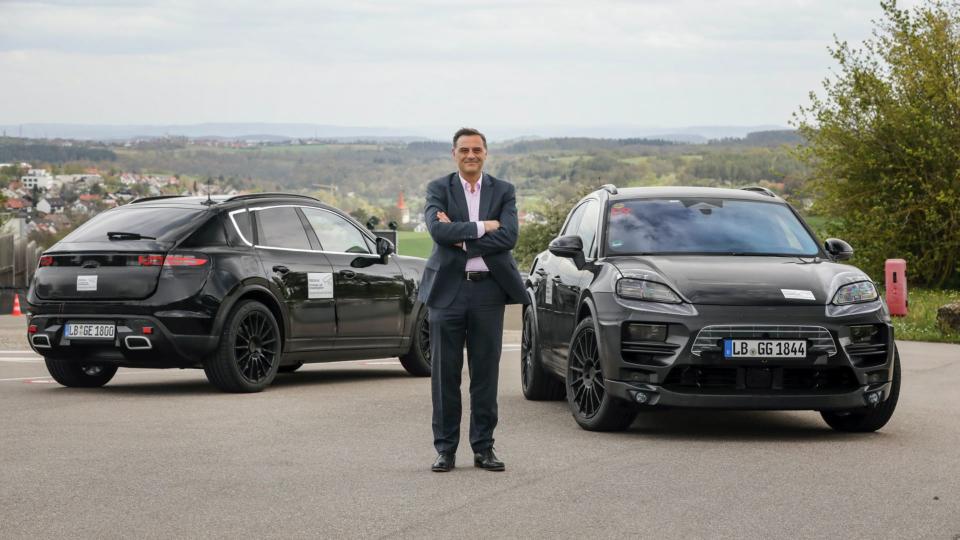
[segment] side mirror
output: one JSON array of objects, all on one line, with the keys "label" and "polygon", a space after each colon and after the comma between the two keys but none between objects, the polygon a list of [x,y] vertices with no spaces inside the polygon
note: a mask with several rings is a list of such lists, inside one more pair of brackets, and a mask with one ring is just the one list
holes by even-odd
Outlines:
[{"label": "side mirror", "polygon": [[579,235],[565,235],[557,238],[550,242],[548,249],[555,256],[574,259],[573,260],[579,270],[585,263],[585,257],[583,251],[583,241]]},{"label": "side mirror", "polygon": [[386,239],[381,237],[377,237],[376,242],[377,250],[377,254],[380,255],[381,261],[385,263],[387,260],[387,258],[390,254],[395,253],[395,249],[393,243]]},{"label": "side mirror", "polygon": [[853,257],[854,252],[853,248],[846,242],[840,239],[832,238],[828,238],[824,243],[824,247],[828,254],[838,261],[843,261],[848,260]]}]

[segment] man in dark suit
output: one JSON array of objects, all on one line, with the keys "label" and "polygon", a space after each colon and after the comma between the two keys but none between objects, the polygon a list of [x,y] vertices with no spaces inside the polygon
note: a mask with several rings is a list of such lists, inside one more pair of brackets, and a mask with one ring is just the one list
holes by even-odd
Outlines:
[{"label": "man in dark suit", "polygon": [[467,347],[471,406],[470,439],[476,467],[500,472],[506,468],[493,451],[493,432],[498,421],[497,392],[505,305],[530,302],[510,250],[516,245],[519,229],[514,186],[482,172],[487,150],[485,135],[476,130],[464,127],[453,136],[453,155],[459,171],[432,181],[427,187],[425,218],[434,246],[421,280],[419,299],[429,307],[434,443],[438,455],[432,467],[432,471],[445,472],[453,469],[460,434],[461,406],[460,390],[464,343]]}]

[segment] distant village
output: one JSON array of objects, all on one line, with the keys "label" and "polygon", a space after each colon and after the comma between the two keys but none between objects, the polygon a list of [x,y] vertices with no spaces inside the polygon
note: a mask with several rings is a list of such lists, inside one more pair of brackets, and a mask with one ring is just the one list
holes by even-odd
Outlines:
[{"label": "distant village", "polygon": [[[12,181],[5,187],[0,188],[3,201],[3,213],[9,218],[3,225],[0,234],[12,234],[16,236],[27,236],[35,232],[54,236],[95,214],[128,202],[138,197],[172,194],[194,195],[193,183],[182,182],[177,176],[148,174],[120,173],[109,190],[103,175],[97,168],[90,168],[79,174],[53,174],[47,169],[31,167],[30,163],[0,163],[0,168],[15,166],[27,171],[16,181]],[[209,187],[211,194],[235,195],[241,193],[230,186],[219,186],[212,183]],[[203,194],[207,192],[207,185],[202,185]],[[115,188],[118,180],[120,189]]]}]

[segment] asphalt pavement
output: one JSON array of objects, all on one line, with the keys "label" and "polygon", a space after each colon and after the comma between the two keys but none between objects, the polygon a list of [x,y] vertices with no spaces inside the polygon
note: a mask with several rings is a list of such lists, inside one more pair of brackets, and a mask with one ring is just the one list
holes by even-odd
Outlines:
[{"label": "asphalt pavement", "polygon": [[890,423],[879,433],[855,435],[832,432],[815,412],[647,411],[624,433],[608,434],[584,432],[574,422],[564,402],[527,402],[519,386],[518,316],[510,314],[501,369],[500,416],[496,447],[508,470],[497,474],[475,469],[467,442],[467,400],[457,469],[447,474],[432,473],[429,380],[408,376],[394,359],[311,365],[294,374],[283,375],[264,393],[247,395],[220,394],[195,370],[122,370],[107,387],[92,390],[66,389],[49,380],[41,360],[22,341],[24,319],[0,318],[0,538],[237,538],[397,537],[402,538],[640,538],[960,538],[960,346],[902,342],[903,388],[899,408]]}]

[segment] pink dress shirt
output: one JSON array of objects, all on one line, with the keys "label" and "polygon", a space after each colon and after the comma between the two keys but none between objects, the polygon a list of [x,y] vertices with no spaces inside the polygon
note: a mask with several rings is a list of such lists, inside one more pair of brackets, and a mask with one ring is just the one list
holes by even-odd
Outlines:
[{"label": "pink dress shirt", "polygon": [[[471,185],[458,173],[464,192],[468,207],[469,219],[477,224],[478,239],[485,234],[485,227],[479,216],[480,196],[483,176],[475,183],[475,189],[471,192]],[[474,257],[467,259],[465,271],[489,271],[482,257]],[[466,250],[466,245],[464,244],[464,250]]]}]

